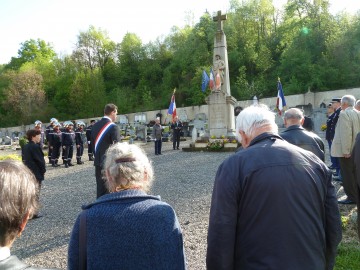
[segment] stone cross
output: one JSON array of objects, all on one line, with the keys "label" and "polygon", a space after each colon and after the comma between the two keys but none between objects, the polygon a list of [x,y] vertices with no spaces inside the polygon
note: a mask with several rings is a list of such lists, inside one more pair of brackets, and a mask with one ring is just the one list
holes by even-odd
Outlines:
[{"label": "stone cross", "polygon": [[223,31],[223,22],[221,22],[227,19],[227,15],[225,14],[222,15],[220,10],[219,12],[218,10],[217,15],[216,17],[213,17],[213,21],[216,22],[217,22],[218,26],[217,32],[218,31]]}]

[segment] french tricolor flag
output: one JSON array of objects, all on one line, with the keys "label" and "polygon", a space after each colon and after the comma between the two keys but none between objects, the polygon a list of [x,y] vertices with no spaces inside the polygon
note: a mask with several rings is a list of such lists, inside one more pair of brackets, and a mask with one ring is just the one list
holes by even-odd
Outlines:
[{"label": "french tricolor flag", "polygon": [[277,89],[278,89],[277,100],[276,107],[279,113],[280,116],[281,114],[283,109],[286,105],[285,97],[284,96],[282,86],[280,79],[281,78],[278,78]]},{"label": "french tricolor flag", "polygon": [[215,88],[215,79],[214,74],[212,68],[210,70],[210,77],[209,86],[210,90],[214,90]]},{"label": "french tricolor flag", "polygon": [[175,89],[173,94],[171,98],[171,101],[169,106],[168,113],[169,115],[173,115],[172,116],[173,122],[175,117],[176,117],[176,109],[175,94],[176,89]]}]

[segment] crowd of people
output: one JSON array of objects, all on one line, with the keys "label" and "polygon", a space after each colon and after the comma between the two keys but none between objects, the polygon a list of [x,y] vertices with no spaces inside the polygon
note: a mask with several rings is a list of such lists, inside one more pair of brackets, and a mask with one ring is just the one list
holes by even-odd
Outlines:
[{"label": "crowd of people", "polygon": [[[302,127],[305,118],[303,112],[295,107],[287,110],[284,115],[285,130],[279,133],[274,114],[263,104],[253,105],[238,111],[236,118],[236,133],[242,146],[237,152],[224,160],[217,170],[211,200],[207,244],[206,264],[208,269],[334,269],[338,245],[343,237],[338,203],[357,203],[359,213],[360,202],[360,102],[350,95],[346,95],[341,98],[334,98],[329,106],[326,139],[329,145],[332,164],[328,166],[324,163],[325,157],[324,143],[320,137]],[[94,202],[83,207],[72,230],[68,252],[68,269],[186,269],[186,259],[181,228],[174,209],[157,196],[148,195],[154,175],[150,160],[139,146],[121,142],[119,127],[115,123],[118,107],[113,104],[106,104],[103,118],[90,126],[90,136],[87,141],[91,148],[89,158],[94,156],[97,197]],[[26,267],[17,257],[10,254],[11,245],[24,229],[29,219],[39,216],[38,209],[40,188],[46,171],[44,157],[41,146],[41,122],[39,128],[27,132],[28,143],[23,150],[23,164],[13,161],[0,161],[0,191],[2,202],[0,209],[0,269],[14,269],[14,265]],[[51,125],[45,130],[51,152],[51,164],[56,167],[61,147],[65,166],[71,166],[72,144],[76,144],[80,163],[83,149],[78,149],[77,133],[82,134],[85,126],[80,122],[76,131],[72,122],[64,122],[63,130],[56,119],[51,119]],[[155,154],[161,155],[161,138],[162,128],[158,118],[152,131],[155,142]],[[333,183],[333,179],[341,179],[347,198],[338,201]],[[181,129],[181,122],[177,118],[171,127],[175,130]],[[180,148],[177,139],[173,141],[173,150]]]}]

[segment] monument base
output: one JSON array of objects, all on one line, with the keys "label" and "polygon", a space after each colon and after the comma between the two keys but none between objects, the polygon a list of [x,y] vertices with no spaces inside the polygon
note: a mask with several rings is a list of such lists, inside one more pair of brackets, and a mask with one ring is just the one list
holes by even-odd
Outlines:
[{"label": "monument base", "polygon": [[207,97],[206,101],[208,105],[208,114],[209,132],[209,136],[212,137],[219,138],[223,137],[230,138],[236,136],[235,131],[234,105],[236,101],[235,97],[230,96],[226,96],[225,92],[214,91]]}]

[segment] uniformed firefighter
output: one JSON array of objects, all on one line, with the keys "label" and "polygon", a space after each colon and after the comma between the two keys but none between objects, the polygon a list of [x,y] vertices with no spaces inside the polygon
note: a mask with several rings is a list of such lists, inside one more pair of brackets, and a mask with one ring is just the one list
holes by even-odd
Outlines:
[{"label": "uniformed firefighter", "polygon": [[85,123],[81,121],[78,121],[77,123],[78,127],[75,132],[75,138],[76,150],[76,154],[77,164],[81,165],[81,164],[85,163],[81,160],[82,158],[82,157],[84,149],[85,138],[84,137],[84,131]]},{"label": "uniformed firefighter", "polygon": [[53,122],[53,127],[50,134],[49,135],[49,152],[51,152],[51,158],[50,156],[52,167],[59,167],[58,160],[60,156],[60,153],[62,141],[62,137],[61,126],[59,122],[55,122],[54,124]]},{"label": "uniformed firefighter", "polygon": [[65,130],[62,133],[62,140],[63,156],[62,156],[65,167],[66,169],[70,166],[74,166],[71,161],[72,161],[73,153],[73,146],[75,142],[75,133],[73,130],[74,124],[70,121],[66,121],[64,122],[64,126]]},{"label": "uniformed firefighter", "polygon": [[90,124],[86,129],[86,136],[88,148],[88,153],[89,161],[94,161],[93,148],[92,144],[91,143],[91,134],[92,128],[96,121],[91,119]]},{"label": "uniformed firefighter", "polygon": [[40,120],[36,120],[34,124],[35,125],[34,129],[40,130],[41,134],[41,136],[39,144],[41,148],[42,149],[43,149],[44,141],[44,135],[45,135],[43,130],[42,127],[42,122]]},{"label": "uniformed firefighter", "polygon": [[48,146],[48,155],[49,163],[51,163],[52,152],[52,148],[50,146],[50,139],[49,135],[52,131],[54,126],[54,123],[58,123],[58,120],[56,118],[52,118],[51,117],[49,126],[46,127],[45,132],[45,136]]}]

